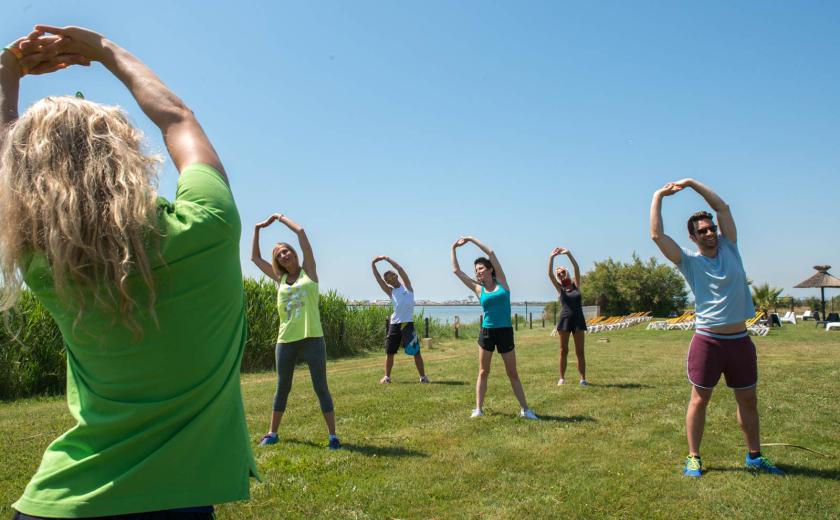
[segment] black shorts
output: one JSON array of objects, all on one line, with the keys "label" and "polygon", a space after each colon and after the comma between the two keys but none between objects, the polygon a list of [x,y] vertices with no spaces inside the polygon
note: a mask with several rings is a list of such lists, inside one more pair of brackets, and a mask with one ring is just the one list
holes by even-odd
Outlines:
[{"label": "black shorts", "polygon": [[503,327],[501,328],[481,328],[478,340],[478,345],[484,350],[492,352],[496,350],[501,354],[509,352],[515,349],[513,327]]},{"label": "black shorts", "polygon": [[565,331],[569,332],[582,331],[586,331],[587,329],[585,318],[582,316],[577,316],[571,315],[563,316],[561,315],[556,327],[558,331]]},{"label": "black shorts", "polygon": [[397,323],[389,324],[386,334],[385,344],[386,346],[386,353],[390,355],[396,354],[401,345],[404,348],[413,342],[418,341],[416,331],[413,322],[406,322],[404,323]]}]

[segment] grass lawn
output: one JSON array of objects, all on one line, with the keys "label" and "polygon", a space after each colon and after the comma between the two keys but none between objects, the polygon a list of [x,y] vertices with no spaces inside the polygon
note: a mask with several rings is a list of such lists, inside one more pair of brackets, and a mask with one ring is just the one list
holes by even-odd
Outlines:
[{"label": "grass lawn", "polygon": [[[531,406],[543,420],[537,422],[521,420],[499,356],[494,357],[484,419],[470,420],[478,358],[474,339],[451,340],[423,353],[432,385],[420,386],[411,358],[398,353],[391,386],[378,386],[383,356],[373,355],[329,363],[329,376],[344,450],[333,452],[326,450],[326,432],[305,367],[299,367],[277,446],[254,449],[263,482],[253,482],[251,501],[218,507],[220,519],[353,518],[715,518],[840,518],[840,333],[827,333],[807,321],[754,339],[759,352],[759,400],[763,443],[788,443],[815,449],[829,457],[789,447],[766,447],[764,451],[788,476],[752,475],[743,468],[744,442],[736,422],[734,398],[721,382],[709,410],[702,453],[707,472],[700,480],[682,478],[680,467],[687,452],[683,417],[689,393],[683,362],[691,332],[643,330],[645,326],[586,336],[589,388],[578,387],[573,350],[565,387],[557,387],[557,340],[542,328],[517,333],[519,371]],[[10,504],[19,496],[50,440],[72,425],[62,398],[43,398],[0,403],[0,519],[11,516]],[[244,375],[243,394],[254,445],[267,428],[275,381],[273,373]]]}]

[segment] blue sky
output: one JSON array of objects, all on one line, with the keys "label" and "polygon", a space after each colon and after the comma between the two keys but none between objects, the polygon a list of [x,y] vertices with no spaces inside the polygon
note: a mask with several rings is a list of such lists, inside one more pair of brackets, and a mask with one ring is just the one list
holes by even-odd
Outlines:
[{"label": "blue sky", "polygon": [[[353,298],[381,298],[368,266],[373,255],[387,254],[402,262],[412,277],[418,298],[465,298],[466,291],[449,270],[449,246],[461,234],[473,234],[495,248],[509,277],[514,299],[551,299],[554,294],[545,274],[548,251],[558,244],[573,250],[584,272],[601,259],[660,256],[647,234],[651,193],[668,181],[691,175],[711,185],[734,209],[742,255],[750,278],[785,288],[786,295],[816,295],[790,287],[813,273],[811,266],[828,262],[840,276],[837,226],[840,162],[840,4],[829,2],[365,2],[102,2],[25,0],[5,9],[0,25],[8,41],[39,23],[89,26],[122,45],[149,64],[197,114],[225,162],[243,219],[242,261],[245,274],[258,274],[249,257],[252,224],[274,212],[286,213],[304,225],[315,248],[322,285]],[[147,135],[152,150],[164,150],[160,137],[122,86],[99,65],[23,80],[22,108],[45,95],[83,92],[89,100],[124,106]],[[665,200],[665,230],[686,246],[685,219],[705,205],[694,193],[683,193]],[[162,173],[161,192],[172,197],[177,175],[169,162]],[[288,231],[272,228],[263,233],[265,255],[274,240],[291,240]],[[478,251],[462,250],[462,265],[469,269]]]}]

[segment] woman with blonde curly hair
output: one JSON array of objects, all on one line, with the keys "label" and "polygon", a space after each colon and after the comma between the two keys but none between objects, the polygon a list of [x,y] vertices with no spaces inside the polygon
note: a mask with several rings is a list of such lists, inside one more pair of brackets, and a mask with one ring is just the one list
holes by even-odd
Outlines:
[{"label": "woman with blonde curly hair", "polygon": [[[92,31],[74,27],[37,26],[33,33],[5,48],[0,56],[0,223],[0,311],[12,309],[24,282],[57,321],[67,348],[67,402],[77,424],[50,444],[35,475],[13,507],[19,519],[83,517],[136,518],[213,518],[213,504],[249,498],[249,476],[255,473],[240,391],[239,369],[247,332],[239,255],[240,220],[222,163],[191,110],[147,67],[122,48]],[[157,125],[180,176],[174,202],[159,198],[155,187],[158,158],[142,153],[142,136],[120,109],[70,97],[47,97],[17,117],[18,86],[21,75],[53,72],[75,64],[88,65],[95,60],[124,83],[148,117]]]}]

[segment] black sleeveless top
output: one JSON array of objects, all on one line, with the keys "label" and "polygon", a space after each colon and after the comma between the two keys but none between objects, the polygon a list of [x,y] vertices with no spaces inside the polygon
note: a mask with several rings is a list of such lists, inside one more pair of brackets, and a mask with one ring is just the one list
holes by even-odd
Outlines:
[{"label": "black sleeveless top", "polygon": [[582,294],[576,285],[572,284],[568,290],[565,289],[560,291],[560,299],[563,305],[560,317],[568,317],[583,318],[582,303]]},{"label": "black sleeveless top", "polygon": [[587,331],[586,321],[582,309],[582,296],[581,292],[576,285],[572,284],[568,290],[564,289],[560,291],[560,299],[563,306],[557,325],[557,329],[561,331]]}]

